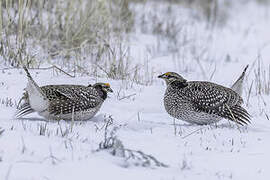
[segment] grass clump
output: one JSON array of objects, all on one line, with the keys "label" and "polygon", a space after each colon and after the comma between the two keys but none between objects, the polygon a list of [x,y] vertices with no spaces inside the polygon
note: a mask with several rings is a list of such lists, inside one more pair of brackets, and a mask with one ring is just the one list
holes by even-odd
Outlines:
[{"label": "grass clump", "polygon": [[22,63],[30,67],[38,68],[44,64],[48,64],[57,65],[66,70],[96,76],[103,76],[115,79],[122,79],[131,78],[130,74],[134,71],[138,71],[138,66],[130,64],[128,39],[127,34],[132,30],[133,24],[133,14],[129,7],[130,0],[101,0],[97,1],[77,0],[53,0],[19,0],[17,1],[7,0],[1,1],[0,18],[1,16],[0,29],[1,33],[0,42],[0,57],[4,66],[15,67],[20,67]]}]

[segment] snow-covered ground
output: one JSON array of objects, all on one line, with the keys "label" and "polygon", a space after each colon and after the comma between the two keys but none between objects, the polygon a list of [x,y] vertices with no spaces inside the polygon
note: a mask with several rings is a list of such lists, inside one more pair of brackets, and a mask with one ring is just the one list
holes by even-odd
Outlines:
[{"label": "snow-covered ground", "polygon": [[[178,179],[247,179],[270,179],[270,147],[269,140],[270,134],[269,107],[270,99],[268,94],[257,95],[256,90],[258,76],[257,72],[259,60],[262,68],[260,77],[267,77],[262,82],[269,82],[270,48],[269,23],[269,8],[251,4],[232,14],[226,27],[211,29],[211,39],[207,34],[203,35],[206,29],[200,30],[200,23],[191,25],[197,30],[190,34],[196,37],[193,43],[206,49],[207,53],[199,61],[193,60],[190,49],[184,59],[179,60],[170,53],[161,53],[155,56],[150,52],[146,50],[149,44],[155,44],[156,40],[154,36],[136,32],[131,48],[132,57],[143,63],[145,56],[149,56],[147,60],[155,75],[167,71],[177,71],[189,80],[209,80],[229,87],[241,73],[246,64],[250,65],[244,85],[244,94],[245,106],[252,116],[252,124],[241,127],[222,119],[217,125],[209,125],[203,126],[191,125],[179,120],[175,120],[166,113],[163,104],[163,95],[165,91],[165,83],[155,78],[153,85],[149,86],[144,86],[124,81],[116,81],[108,79],[96,79],[87,76],[72,78],[60,73],[56,74],[51,70],[31,70],[31,74],[39,85],[55,84],[91,84],[97,81],[109,82],[114,91],[105,102],[97,116],[89,121],[72,123],[63,121],[57,122],[47,121],[35,114],[30,115],[23,119],[19,120],[12,118],[16,108],[14,102],[18,102],[26,85],[27,80],[24,71],[15,69],[7,70],[1,70],[0,75],[0,179],[16,180],[105,179],[173,180]],[[113,156],[111,149],[102,150],[99,143],[104,142],[104,136],[107,131],[109,135],[112,131],[125,148],[151,155],[160,162],[164,163],[168,167],[158,167],[152,160],[148,165],[143,159],[137,159],[122,157],[121,153]],[[108,126],[109,120],[114,122]]]}]

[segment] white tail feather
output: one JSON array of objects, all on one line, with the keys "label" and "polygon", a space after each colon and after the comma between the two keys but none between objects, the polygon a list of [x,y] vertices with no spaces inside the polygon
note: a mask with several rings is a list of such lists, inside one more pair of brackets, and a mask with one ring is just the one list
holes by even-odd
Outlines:
[{"label": "white tail feather", "polygon": [[245,76],[246,71],[248,67],[248,64],[243,71],[241,75],[232,86],[231,89],[238,93],[241,97],[242,94],[243,88],[243,83]]},{"label": "white tail feather", "polygon": [[33,79],[26,67],[24,67],[24,69],[26,72],[28,78],[28,82],[27,85],[26,90],[28,93],[29,99],[29,103],[32,109],[38,112],[41,112],[47,109],[48,107],[48,100],[45,95],[41,89],[36,83]]}]

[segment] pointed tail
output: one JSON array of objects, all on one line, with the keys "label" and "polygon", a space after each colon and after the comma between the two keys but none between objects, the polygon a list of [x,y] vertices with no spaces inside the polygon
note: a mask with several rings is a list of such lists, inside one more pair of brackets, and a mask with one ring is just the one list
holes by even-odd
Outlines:
[{"label": "pointed tail", "polygon": [[33,79],[28,70],[24,65],[23,68],[25,71],[27,75],[28,79],[27,87],[26,90],[28,95],[29,105],[34,111],[41,112],[47,109],[48,107],[48,100],[45,94],[42,90]]},{"label": "pointed tail", "polygon": [[241,96],[242,95],[243,87],[243,82],[245,77],[246,71],[248,67],[248,64],[244,69],[241,75],[232,86],[231,89],[232,89],[236,92]]}]

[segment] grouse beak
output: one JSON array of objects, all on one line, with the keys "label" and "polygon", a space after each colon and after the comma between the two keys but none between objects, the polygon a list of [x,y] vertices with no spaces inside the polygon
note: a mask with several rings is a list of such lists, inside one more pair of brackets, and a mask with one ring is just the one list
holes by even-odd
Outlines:
[{"label": "grouse beak", "polygon": [[107,91],[113,93],[113,90],[109,87],[108,86]]},{"label": "grouse beak", "polygon": [[163,79],[165,78],[164,75],[164,74],[160,75],[157,77]]}]

